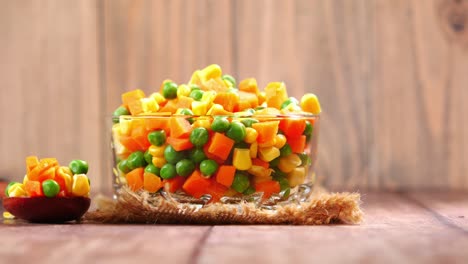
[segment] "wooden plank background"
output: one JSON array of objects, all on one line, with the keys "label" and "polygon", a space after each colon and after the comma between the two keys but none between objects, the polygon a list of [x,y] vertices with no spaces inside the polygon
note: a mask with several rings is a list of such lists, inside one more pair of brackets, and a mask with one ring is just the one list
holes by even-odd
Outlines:
[{"label": "wooden plank background", "polygon": [[443,0],[413,1],[397,0],[363,1],[302,0],[290,1],[207,0],[197,1],[180,0],[134,1],[115,0],[98,1],[22,0],[16,1],[0,0],[0,110],[3,115],[0,133],[0,177],[20,179],[24,171],[23,160],[26,155],[34,153],[44,156],[58,156],[64,162],[78,156],[90,161],[93,182],[103,190],[110,190],[109,151],[107,141],[109,131],[109,115],[119,103],[119,96],[124,91],[140,87],[147,92],[156,90],[165,77],[180,82],[187,81],[192,71],[212,63],[220,64],[225,71],[239,78],[256,77],[261,87],[270,81],[284,80],[291,94],[298,97],[305,92],[314,92],[319,96],[324,110],[319,145],[318,173],[326,186],[346,190],[435,188],[446,189],[468,189],[468,123],[466,118],[468,93],[468,0]]}]

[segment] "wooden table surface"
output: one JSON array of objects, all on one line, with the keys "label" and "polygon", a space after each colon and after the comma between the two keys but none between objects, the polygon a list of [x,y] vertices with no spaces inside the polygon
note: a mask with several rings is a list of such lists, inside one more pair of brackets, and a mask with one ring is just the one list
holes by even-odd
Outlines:
[{"label": "wooden table surface", "polygon": [[417,192],[419,193],[363,193],[363,205],[366,215],[365,222],[360,225],[306,226],[199,226],[70,224],[58,225],[11,223],[4,221],[0,225],[0,263],[54,263],[66,261],[67,264],[78,263],[263,263],[399,263],[468,263],[468,193]]}]

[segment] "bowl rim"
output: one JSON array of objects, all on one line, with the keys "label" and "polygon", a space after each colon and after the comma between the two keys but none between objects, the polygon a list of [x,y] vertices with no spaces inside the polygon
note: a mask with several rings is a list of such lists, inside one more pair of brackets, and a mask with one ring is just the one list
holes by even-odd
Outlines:
[{"label": "bowl rim", "polygon": [[315,118],[320,118],[321,113],[317,114],[309,113],[294,113],[282,114],[270,115],[266,114],[258,115],[253,114],[249,115],[238,115],[234,114],[228,115],[195,115],[173,114],[166,114],[150,113],[152,114],[129,115],[111,116],[112,119],[118,119],[122,118],[127,119],[145,119],[150,118],[148,119],[156,118],[154,119],[165,118],[179,117],[186,118],[213,118],[217,117],[236,118],[252,118],[267,119],[271,119],[300,118],[308,119]]}]

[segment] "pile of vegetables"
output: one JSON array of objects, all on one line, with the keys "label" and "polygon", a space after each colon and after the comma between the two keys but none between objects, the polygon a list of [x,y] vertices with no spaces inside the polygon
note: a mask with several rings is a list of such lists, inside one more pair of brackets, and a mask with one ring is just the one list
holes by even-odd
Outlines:
[{"label": "pile of vegetables", "polygon": [[22,183],[16,182],[10,182],[5,190],[6,197],[75,197],[77,196],[88,197],[90,190],[90,182],[87,176],[88,168],[88,162],[81,160],[72,160],[68,166],[60,166],[56,158],[44,158],[39,160],[37,156],[28,156],[26,159],[26,168],[27,172]]},{"label": "pile of vegetables", "polygon": [[134,191],[145,190],[152,193],[164,188],[170,192],[182,191],[196,198],[209,193],[214,202],[225,196],[247,195],[257,192],[262,192],[264,198],[269,198],[273,193],[288,197],[290,189],[305,182],[310,162],[311,141],[320,110],[320,103],[314,94],[305,94],[300,101],[293,97],[288,97],[285,84],[281,82],[271,82],[261,92],[254,77],[237,82],[232,76],[224,74],[218,65],[211,65],[203,69],[195,71],[187,84],[177,84],[170,80],[164,80],[159,91],[146,96],[142,90],[134,90],[122,94],[122,104],[114,112],[114,124],[112,129],[114,150],[118,161],[117,166],[118,179],[124,182]]}]

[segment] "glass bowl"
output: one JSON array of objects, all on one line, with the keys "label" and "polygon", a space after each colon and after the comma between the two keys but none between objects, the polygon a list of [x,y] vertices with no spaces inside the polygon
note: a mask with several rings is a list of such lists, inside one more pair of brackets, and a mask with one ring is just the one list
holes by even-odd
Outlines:
[{"label": "glass bowl", "polygon": [[267,208],[283,203],[302,202],[308,199],[315,181],[314,167],[316,159],[320,116],[311,114],[291,114],[284,115],[254,115],[206,116],[170,115],[150,115],[113,117],[112,137],[113,163],[113,182],[116,193],[123,185],[138,193],[146,191],[153,195],[158,195],[177,202],[203,205],[209,203],[217,202],[233,204],[245,202],[251,202]]}]

